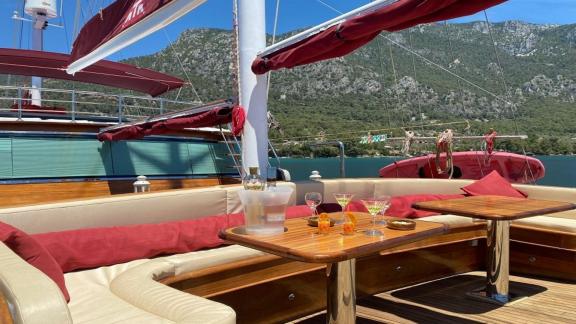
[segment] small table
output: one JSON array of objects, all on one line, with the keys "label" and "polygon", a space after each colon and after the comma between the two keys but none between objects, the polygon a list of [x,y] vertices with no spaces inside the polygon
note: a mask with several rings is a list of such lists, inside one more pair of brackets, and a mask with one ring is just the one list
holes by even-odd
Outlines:
[{"label": "small table", "polygon": [[[356,258],[376,253],[388,248],[420,240],[435,235],[444,233],[446,229],[445,225],[439,223],[416,221],[416,226],[414,230],[401,231],[389,229],[381,225],[376,226],[385,234],[381,236],[367,236],[360,232],[371,227],[371,215],[363,213],[354,213],[357,218],[357,232],[352,235],[341,235],[342,226],[332,226],[329,234],[317,234],[317,228],[308,226],[305,218],[291,219],[285,222],[285,233],[267,236],[251,235],[246,235],[243,227],[232,228],[220,232],[219,236],[227,241],[294,260],[311,263],[327,263],[327,323],[355,323],[356,318],[355,265]],[[394,219],[389,216],[384,219]]]},{"label": "small table", "polygon": [[413,204],[415,208],[487,220],[487,283],[485,289],[469,294],[473,297],[501,305],[506,304],[518,298],[509,293],[509,235],[510,221],[517,219],[574,209],[576,205],[564,202],[495,196],[474,196],[456,199],[421,202]]}]

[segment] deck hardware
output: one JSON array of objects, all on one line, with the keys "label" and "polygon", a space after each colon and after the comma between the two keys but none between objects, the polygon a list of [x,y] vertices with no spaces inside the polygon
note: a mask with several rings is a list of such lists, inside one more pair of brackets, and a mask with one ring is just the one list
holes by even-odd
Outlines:
[{"label": "deck hardware", "polygon": [[534,256],[530,256],[528,259],[529,263],[535,263],[536,261],[536,257]]},{"label": "deck hardware", "polygon": [[291,301],[295,300],[296,297],[294,293],[290,293],[288,296],[288,300]]},{"label": "deck hardware", "polygon": [[401,266],[397,266],[395,269],[395,271],[400,271],[404,268]]}]

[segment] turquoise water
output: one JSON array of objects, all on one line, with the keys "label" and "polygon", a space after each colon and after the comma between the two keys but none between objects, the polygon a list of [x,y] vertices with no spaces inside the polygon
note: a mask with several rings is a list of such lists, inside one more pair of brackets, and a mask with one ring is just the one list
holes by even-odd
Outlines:
[{"label": "turquoise water", "polygon": [[[319,171],[323,178],[339,178],[339,158],[281,158],[281,167],[289,170],[293,181],[302,180],[306,180],[313,169]],[[538,181],[538,184],[544,185],[570,187],[576,187],[576,156],[535,156],[542,161],[546,169],[546,174],[544,178]],[[350,157],[345,159],[345,163],[346,177],[354,178],[365,177],[377,177],[380,168],[394,161],[403,158],[381,157]]]}]

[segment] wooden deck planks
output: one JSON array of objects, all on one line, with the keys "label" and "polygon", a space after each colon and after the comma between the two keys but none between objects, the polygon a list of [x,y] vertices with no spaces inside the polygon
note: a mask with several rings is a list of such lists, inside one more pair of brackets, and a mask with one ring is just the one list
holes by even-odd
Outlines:
[{"label": "wooden deck planks", "polygon": [[[358,323],[430,323],[447,324],[510,323],[535,324],[576,323],[576,284],[572,282],[563,282],[513,276],[511,278],[511,291],[529,297],[503,307],[473,300],[466,296],[467,292],[484,285],[484,272],[472,272],[405,288],[396,290],[365,298],[358,301]],[[305,324],[324,323],[325,315],[321,313],[295,322]]]}]

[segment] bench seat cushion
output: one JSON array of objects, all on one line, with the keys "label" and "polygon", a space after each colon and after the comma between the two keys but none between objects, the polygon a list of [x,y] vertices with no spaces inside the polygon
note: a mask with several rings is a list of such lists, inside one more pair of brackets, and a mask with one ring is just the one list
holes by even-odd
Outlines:
[{"label": "bench seat cushion", "polygon": [[473,218],[448,214],[442,215],[430,216],[417,219],[423,221],[435,222],[442,223],[446,225],[450,228],[457,228],[472,225],[476,222]]},{"label": "bench seat cushion", "polygon": [[517,220],[513,221],[513,225],[529,226],[535,229],[541,229],[559,231],[563,232],[568,233],[576,234],[576,219],[561,218],[557,217],[547,216],[534,216],[536,217],[531,217]]},{"label": "bench seat cushion", "polygon": [[166,277],[230,262],[261,256],[266,253],[235,245],[220,248],[152,259],[143,259],[96,269],[67,273],[65,277],[71,296],[69,307],[74,323],[204,323],[235,323],[235,312],[227,306],[196,296],[185,293],[164,285],[156,281]]}]

